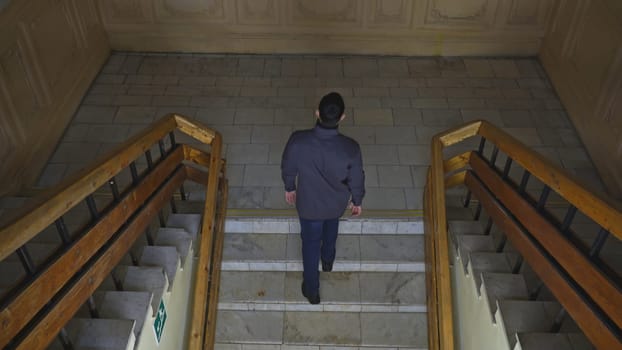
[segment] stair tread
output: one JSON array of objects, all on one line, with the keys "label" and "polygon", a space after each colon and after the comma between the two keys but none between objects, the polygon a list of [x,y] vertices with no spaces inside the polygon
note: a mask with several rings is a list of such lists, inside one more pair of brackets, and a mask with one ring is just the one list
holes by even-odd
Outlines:
[{"label": "stair tread", "polygon": [[510,273],[512,269],[508,260],[508,258],[505,253],[482,252],[472,252],[468,254],[474,271],[475,270],[482,272],[489,272]]},{"label": "stair tread", "polygon": [[154,313],[151,310],[152,293],[148,292],[122,291],[99,291],[94,294],[94,298],[98,308],[100,318],[117,319],[134,320],[136,324],[134,331],[137,338],[147,317]]},{"label": "stair tread", "polygon": [[[423,235],[342,235],[337,239],[337,260],[348,261],[383,261],[412,262],[424,260],[424,248]],[[302,243],[299,235],[275,234],[237,234],[225,234],[225,244],[223,254],[223,261],[301,261],[302,257],[301,248]]]},{"label": "stair tread", "polygon": [[[427,322],[425,313],[410,313],[354,312],[350,313],[328,312],[308,312],[238,311],[220,310],[217,317],[216,342],[223,343],[263,343],[297,345],[320,345],[332,344],[336,346],[351,346],[402,347],[427,348]],[[310,323],[315,326],[309,328]]]},{"label": "stair tread", "polygon": [[523,278],[519,275],[504,273],[484,272],[481,273],[482,279],[481,290],[485,289],[488,299],[491,311],[493,314],[496,310],[496,300],[526,300],[528,297],[528,292]]},{"label": "stair tread", "polygon": [[182,228],[186,230],[194,239],[200,230],[201,220],[202,214],[170,214],[166,223],[166,227],[173,228]]},{"label": "stair tread", "polygon": [[560,304],[556,302],[530,301],[514,300],[499,300],[499,305],[500,311],[508,336],[514,333],[533,332],[549,332],[554,322],[555,317],[561,308]]},{"label": "stair tread", "polygon": [[160,246],[174,246],[177,250],[181,260],[181,264],[184,265],[186,259],[192,248],[193,241],[192,237],[189,233],[182,229],[172,228],[165,228],[167,227],[158,229],[156,238],[154,244]]},{"label": "stair tread", "polygon": [[554,333],[534,333],[519,333],[517,336],[519,342],[522,350],[582,350],[593,349],[593,347],[588,343],[577,341],[577,338],[569,338],[566,334]]},{"label": "stair tread", "polygon": [[449,231],[453,234],[469,234],[473,235],[478,234],[482,234],[484,231],[484,229],[481,222],[472,220],[448,220],[448,227]]},{"label": "stair tread", "polygon": [[[354,219],[341,219],[339,225],[339,235],[356,234],[423,234],[423,222],[420,218],[412,219],[379,219],[358,218]],[[232,233],[291,233],[300,234],[300,226],[299,219],[295,218],[230,218],[225,221],[225,231],[227,234]]]},{"label": "stair tread", "polygon": [[[320,273],[320,291],[323,303],[360,304],[404,305],[422,305],[426,304],[425,293],[425,273],[350,272],[332,272],[330,273]],[[300,291],[301,276],[299,272],[279,272],[269,271],[255,272],[233,271],[223,271],[221,277],[219,301],[230,303],[285,303],[306,302]],[[380,288],[368,288],[368,286],[383,286]]]},{"label": "stair tread", "polygon": [[158,266],[164,268],[169,282],[169,291],[173,284],[176,273],[181,267],[179,256],[176,248],[169,246],[145,246],[140,259],[140,266]]},{"label": "stair tread", "polygon": [[133,349],[135,338],[133,333],[135,325],[135,322],[131,320],[107,319],[90,319],[74,318],[69,321],[66,328],[70,338],[77,349],[104,349],[108,350],[117,349]]},{"label": "stair tread", "polygon": [[159,304],[164,294],[168,289],[169,283],[164,269],[160,267],[128,266],[123,281],[123,289],[129,291],[147,291],[153,294],[151,305],[152,305],[152,316],[154,316],[158,309]]}]

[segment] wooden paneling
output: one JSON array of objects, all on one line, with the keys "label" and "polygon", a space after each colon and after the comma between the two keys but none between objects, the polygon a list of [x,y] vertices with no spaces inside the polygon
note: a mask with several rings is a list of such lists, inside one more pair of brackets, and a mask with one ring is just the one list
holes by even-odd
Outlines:
[{"label": "wooden paneling", "polygon": [[14,192],[22,185],[32,185],[48,159],[83,95],[108,55],[109,49],[106,34],[93,0],[14,0],[0,14],[0,94],[0,124],[2,136],[0,156],[0,195]]},{"label": "wooden paneling", "polygon": [[622,8],[613,0],[564,0],[557,3],[539,55],[575,126],[594,163],[611,194],[617,198],[622,198],[622,102],[622,42],[619,37],[622,32]]},{"label": "wooden paneling", "polygon": [[233,52],[244,53],[335,53],[358,54],[442,55],[535,55],[538,51],[553,0],[229,0],[97,0],[114,49],[141,51]]}]

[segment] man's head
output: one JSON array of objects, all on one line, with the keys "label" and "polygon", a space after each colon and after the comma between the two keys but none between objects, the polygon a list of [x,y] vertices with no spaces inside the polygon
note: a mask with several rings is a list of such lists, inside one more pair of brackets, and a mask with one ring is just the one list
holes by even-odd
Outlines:
[{"label": "man's head", "polygon": [[321,124],[326,127],[335,127],[345,116],[344,112],[345,106],[343,99],[339,93],[335,92],[331,92],[323,97],[322,98],[319,104],[318,110],[316,112]]}]

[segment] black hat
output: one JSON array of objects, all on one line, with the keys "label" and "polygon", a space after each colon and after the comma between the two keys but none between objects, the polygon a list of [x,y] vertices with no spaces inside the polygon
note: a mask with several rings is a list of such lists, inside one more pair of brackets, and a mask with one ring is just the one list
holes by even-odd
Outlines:
[{"label": "black hat", "polygon": [[332,127],[336,126],[339,122],[344,113],[345,105],[343,99],[339,93],[335,92],[332,92],[322,97],[318,108],[321,124],[328,127]]}]

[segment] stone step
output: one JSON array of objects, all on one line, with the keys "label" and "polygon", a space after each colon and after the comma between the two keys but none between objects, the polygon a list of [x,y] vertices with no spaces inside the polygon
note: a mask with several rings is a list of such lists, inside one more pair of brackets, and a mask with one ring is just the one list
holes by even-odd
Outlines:
[{"label": "stone step", "polygon": [[160,301],[167,290],[169,290],[169,282],[166,273],[162,267],[128,266],[126,267],[119,267],[120,273],[123,277],[121,278],[124,290],[127,291],[150,292],[152,295],[151,303],[152,309],[152,317],[154,317],[158,309]]},{"label": "stone step", "polygon": [[[361,305],[371,309],[375,306],[397,311],[401,306],[404,311],[409,308],[419,310],[425,309],[425,273],[351,272],[333,272],[327,273],[321,272],[320,277],[320,293],[323,305],[338,305],[342,308],[361,309]],[[301,294],[300,287],[302,277],[299,272],[283,272],[267,271],[257,272],[235,271],[222,271],[219,299],[222,308],[232,308],[234,304],[242,307],[260,309],[265,306],[285,310],[289,306],[300,303],[306,307],[311,306]]]},{"label": "stone step", "polygon": [[[292,345],[270,344],[246,343],[242,344],[228,343],[216,343],[214,349],[215,350],[398,350],[396,347],[386,347],[376,346],[370,347],[348,346],[338,346],[338,347],[327,345],[329,346],[317,345]],[[426,349],[424,348],[399,347],[399,350],[424,350]]]},{"label": "stone step", "polygon": [[452,220],[448,222],[448,230],[451,235],[456,235],[460,234],[465,235],[481,235],[484,231],[484,225],[486,224],[479,221],[467,220]]},{"label": "stone step", "polygon": [[115,291],[100,292],[94,293],[94,298],[100,318],[109,319],[134,320],[135,324],[134,333],[137,339],[138,339],[144,323],[146,319],[150,318],[153,313],[151,304],[152,300],[152,296],[151,292]]},{"label": "stone step", "polygon": [[[76,350],[133,350],[136,340],[134,334],[135,322],[131,320],[105,319],[104,318],[96,319],[73,318],[68,323],[66,327],[67,332]],[[54,349],[62,349],[62,347],[54,348],[59,345],[57,342],[49,348]]]},{"label": "stone step", "polygon": [[193,242],[195,241],[189,233],[183,229],[175,228],[168,228],[167,227],[158,229],[154,244],[158,246],[171,246],[176,248],[181,261],[181,265],[185,266],[185,261],[189,254],[192,256],[193,246]]},{"label": "stone step", "polygon": [[[377,235],[381,234],[400,235],[423,234],[423,223],[421,219],[367,219],[341,219],[339,225],[339,235],[358,234],[370,234]],[[256,234],[263,233],[271,234],[284,233],[289,233],[300,234],[300,224],[298,218],[228,218],[225,223],[225,233],[252,233]]]},{"label": "stone step", "polygon": [[595,349],[583,334],[579,333],[574,334],[552,333],[520,333],[515,337],[517,338],[514,350],[522,349],[523,350],[590,350]]},{"label": "stone step", "polygon": [[142,255],[139,261],[140,266],[162,267],[166,274],[168,282],[169,280],[168,289],[172,288],[177,271],[181,268],[181,262],[176,247],[166,246],[145,246]]},{"label": "stone step", "polygon": [[185,230],[190,234],[193,239],[194,239],[200,230],[201,222],[201,214],[170,214],[166,223],[166,227],[171,228],[181,228]]},{"label": "stone step", "polygon": [[487,272],[508,273],[512,273],[512,268],[508,256],[504,253],[482,252],[472,252],[468,254],[473,270],[477,272]]},{"label": "stone step", "polygon": [[[486,294],[488,298],[490,309],[492,313],[496,312],[497,306],[497,301],[508,300],[528,300],[528,292],[523,278],[521,275],[505,273],[483,272],[482,271],[481,276],[480,295]],[[476,274],[476,276],[481,274]]]},{"label": "stone step", "polygon": [[216,343],[221,344],[228,344],[232,345],[251,344],[302,346],[317,346],[330,344],[334,349],[341,346],[360,347],[416,348],[421,349],[427,347],[427,322],[425,313],[350,312],[325,312],[281,311],[241,311],[219,310],[216,328]]},{"label": "stone step", "polygon": [[518,300],[502,300],[498,302],[499,304],[499,310],[496,316],[500,316],[503,320],[508,338],[510,341],[510,346],[513,347],[514,334],[519,333],[531,333],[535,332],[544,333],[550,332],[555,319],[561,308],[560,304],[556,302],[528,301]]},{"label": "stone step", "polygon": [[[337,244],[336,262],[359,263],[363,262],[374,263],[411,263],[424,261],[424,244],[422,235],[345,235],[338,237]],[[288,234],[251,234],[231,233],[225,235],[223,262],[298,262],[302,260],[301,248],[302,244],[300,235]]]}]

